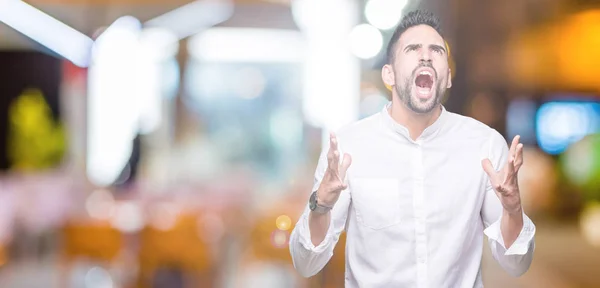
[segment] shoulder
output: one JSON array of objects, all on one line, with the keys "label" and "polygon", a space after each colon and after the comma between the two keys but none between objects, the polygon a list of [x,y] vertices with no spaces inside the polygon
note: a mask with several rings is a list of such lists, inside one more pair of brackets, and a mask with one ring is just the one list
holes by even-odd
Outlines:
[{"label": "shoulder", "polygon": [[364,138],[374,134],[380,129],[381,117],[381,113],[377,113],[372,115],[348,124],[340,128],[336,133],[339,138],[348,141],[356,140]]},{"label": "shoulder", "polygon": [[483,140],[487,142],[491,141],[496,142],[500,141],[505,142],[504,138],[497,130],[478,120],[471,117],[451,112],[447,112],[448,114],[448,120],[451,124],[449,129],[453,133],[461,135],[467,138],[478,138]]},{"label": "shoulder", "polygon": [[453,113],[450,113],[450,121],[455,125],[448,125],[455,129],[451,133],[459,134],[462,139],[479,147],[480,155],[482,159],[487,158],[491,159],[496,167],[506,159],[508,151],[508,146],[505,137],[495,129],[473,118],[466,116]]}]

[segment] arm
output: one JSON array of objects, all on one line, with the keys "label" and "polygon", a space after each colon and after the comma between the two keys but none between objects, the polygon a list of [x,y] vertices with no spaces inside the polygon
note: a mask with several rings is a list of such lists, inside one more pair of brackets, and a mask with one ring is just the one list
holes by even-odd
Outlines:
[{"label": "arm", "polygon": [[501,267],[511,275],[517,277],[525,273],[533,260],[535,227],[533,223],[522,210],[519,191],[516,178],[518,170],[522,164],[522,145],[518,143],[518,136],[514,139],[510,149],[508,147],[503,137],[497,132],[493,131],[490,141],[488,157],[492,161],[483,164],[489,178],[484,197],[481,214],[485,229],[484,233],[488,238],[492,254]]},{"label": "arm", "polygon": [[[331,211],[325,214],[320,214],[311,212],[307,204],[302,215],[293,230],[290,237],[290,251],[295,269],[304,277],[310,277],[316,274],[327,264],[331,257],[340,235],[345,228],[346,221],[351,198],[348,191],[344,191],[347,187],[344,185],[334,198],[328,199],[326,193],[328,189],[322,183],[328,179],[327,170],[331,160],[328,149],[324,149],[321,154],[315,174],[314,182],[312,191],[319,190],[319,199],[328,200],[335,204],[327,205],[333,207]],[[350,163],[346,163],[345,169]],[[345,179],[342,175],[341,179]]]}]

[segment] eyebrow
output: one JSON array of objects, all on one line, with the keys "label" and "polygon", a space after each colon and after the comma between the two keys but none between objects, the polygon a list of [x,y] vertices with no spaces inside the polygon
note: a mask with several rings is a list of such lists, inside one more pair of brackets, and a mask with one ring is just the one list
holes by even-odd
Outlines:
[{"label": "eyebrow", "polygon": [[[412,50],[422,48],[422,44],[408,44],[404,49],[405,52],[410,49]],[[446,53],[446,49],[443,46],[435,44],[431,44],[430,46],[429,44],[429,48],[433,50],[440,50]]]}]

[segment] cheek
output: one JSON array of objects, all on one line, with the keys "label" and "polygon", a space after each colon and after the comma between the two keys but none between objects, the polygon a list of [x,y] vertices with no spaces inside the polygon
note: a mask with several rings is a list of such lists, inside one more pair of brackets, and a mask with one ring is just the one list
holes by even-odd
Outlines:
[{"label": "cheek", "polygon": [[440,79],[444,78],[448,78],[449,76],[449,69],[447,65],[441,65],[437,67],[435,67],[437,74],[438,72],[438,76]]},{"label": "cheek", "polygon": [[401,67],[400,73],[398,73],[399,79],[406,79],[412,77],[412,74],[415,67],[411,67],[405,66],[406,67]]}]

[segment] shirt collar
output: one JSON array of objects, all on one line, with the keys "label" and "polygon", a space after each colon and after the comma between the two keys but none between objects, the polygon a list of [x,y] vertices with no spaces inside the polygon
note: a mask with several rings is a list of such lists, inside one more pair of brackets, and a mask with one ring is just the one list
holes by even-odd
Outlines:
[{"label": "shirt collar", "polygon": [[[411,140],[409,130],[404,126],[395,121],[391,116],[388,110],[392,103],[391,101],[386,104],[381,112],[384,124],[388,128],[395,132],[400,134],[410,140]],[[436,121],[426,128],[417,140],[425,140],[430,138],[434,136],[438,132],[445,122],[447,118],[448,113],[443,105],[441,105],[442,112]]]}]

